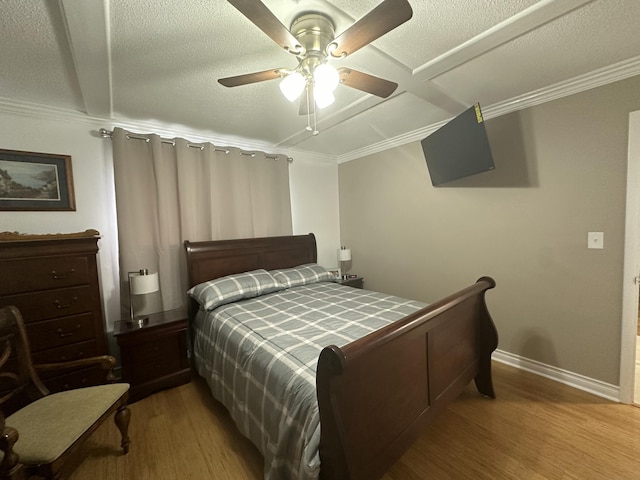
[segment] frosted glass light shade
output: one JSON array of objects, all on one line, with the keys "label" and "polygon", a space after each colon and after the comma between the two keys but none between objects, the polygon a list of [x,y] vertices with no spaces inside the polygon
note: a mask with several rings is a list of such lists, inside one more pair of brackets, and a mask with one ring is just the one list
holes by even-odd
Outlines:
[{"label": "frosted glass light shade", "polygon": [[304,77],[299,72],[294,72],[294,73],[287,75],[282,81],[279,86],[281,91],[286,98],[291,102],[292,102],[299,98],[304,90],[306,85],[306,81]]},{"label": "frosted glass light shade", "polygon": [[332,66],[327,63],[325,63],[316,67],[314,71],[314,82],[317,88],[320,88],[325,91],[333,92],[337,87],[340,81],[340,77],[338,71]]},{"label": "frosted glass light shade", "polygon": [[316,105],[320,109],[324,108],[330,105],[335,101],[335,97],[332,91],[323,89],[315,85],[314,90],[314,97]]}]

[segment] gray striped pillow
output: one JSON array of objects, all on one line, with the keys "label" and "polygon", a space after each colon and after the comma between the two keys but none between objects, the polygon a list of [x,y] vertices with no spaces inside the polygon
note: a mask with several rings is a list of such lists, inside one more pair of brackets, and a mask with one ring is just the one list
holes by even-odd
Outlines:
[{"label": "gray striped pillow", "polygon": [[202,283],[191,288],[187,293],[198,302],[203,310],[212,310],[221,305],[228,304],[242,299],[251,298],[281,290],[284,288],[270,273],[263,269],[231,275]]},{"label": "gray striped pillow", "polygon": [[270,271],[274,278],[287,288],[326,281],[334,281],[334,276],[327,270],[323,267],[314,263],[297,266],[293,268]]}]

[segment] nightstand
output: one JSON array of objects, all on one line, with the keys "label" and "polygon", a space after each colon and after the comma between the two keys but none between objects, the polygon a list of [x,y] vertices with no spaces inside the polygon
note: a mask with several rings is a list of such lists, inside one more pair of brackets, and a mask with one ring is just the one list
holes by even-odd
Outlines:
[{"label": "nightstand", "polygon": [[122,369],[122,381],[130,384],[130,402],[134,402],[156,391],[166,388],[173,387],[189,382],[191,377],[190,367],[187,352],[188,348],[187,337],[188,322],[186,311],[182,310],[173,310],[149,315],[148,321],[142,326],[127,324],[125,320],[115,322],[114,329],[114,335],[120,348]]},{"label": "nightstand", "polygon": [[362,289],[364,280],[363,277],[357,277],[355,278],[341,279],[337,280],[337,283],[342,285],[349,286]]}]

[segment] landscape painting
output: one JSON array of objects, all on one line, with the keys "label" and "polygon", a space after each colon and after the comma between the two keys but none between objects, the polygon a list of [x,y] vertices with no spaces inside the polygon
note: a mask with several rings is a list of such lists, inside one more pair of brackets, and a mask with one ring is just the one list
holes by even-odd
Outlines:
[{"label": "landscape painting", "polygon": [[6,150],[0,150],[0,210],[75,210],[75,203],[71,162],[71,157],[67,155],[46,154]]}]

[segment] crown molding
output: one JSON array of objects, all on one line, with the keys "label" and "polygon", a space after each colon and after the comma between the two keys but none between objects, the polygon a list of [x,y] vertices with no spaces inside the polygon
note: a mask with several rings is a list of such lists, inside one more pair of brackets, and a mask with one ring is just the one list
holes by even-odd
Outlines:
[{"label": "crown molding", "polygon": [[154,133],[167,138],[182,137],[194,143],[209,142],[218,146],[234,147],[249,151],[257,150],[281,154],[292,157],[299,155],[309,160],[335,164],[338,158],[334,156],[324,155],[293,148],[285,148],[267,143],[235,136],[222,136],[212,131],[196,130],[180,125],[174,124],[170,125],[157,122],[123,118],[105,118],[88,115],[86,113],[74,110],[9,99],[0,96],[0,112],[20,116],[32,117],[59,122],[78,124],[96,128],[95,136],[100,136],[98,129],[103,128],[110,131],[116,126],[132,132],[144,134]]},{"label": "crown molding", "polygon": [[[484,118],[489,119],[545,103],[608,84],[640,74],[640,55],[633,58],[540,89],[482,108]],[[448,122],[450,118],[445,121],[426,126],[345,154],[340,155],[336,158],[339,164],[367,156],[412,142],[421,140]]]},{"label": "crown molding", "polygon": [[[107,119],[88,115],[83,112],[0,97],[0,112],[18,115],[87,125],[97,128],[106,128],[110,130],[117,127],[140,133],[151,132],[170,138],[180,136],[194,142],[210,142],[216,145],[237,147],[246,150],[259,150],[282,154],[293,157],[300,155],[310,160],[340,164],[423,139],[449,121],[450,119],[423,127],[341,155],[332,156],[300,149],[290,148],[235,136],[224,136],[212,131],[196,130],[180,125],[168,125],[157,122],[122,118]],[[545,103],[631,77],[640,74],[640,56],[600,69],[493,105],[482,107],[484,118],[489,119]]]},{"label": "crown molding", "polygon": [[0,97],[0,112],[21,116],[34,117],[44,119],[96,126],[105,120],[90,116],[84,113],[74,110],[51,106],[47,106],[35,103],[24,101],[18,101],[10,99],[4,97]]}]

